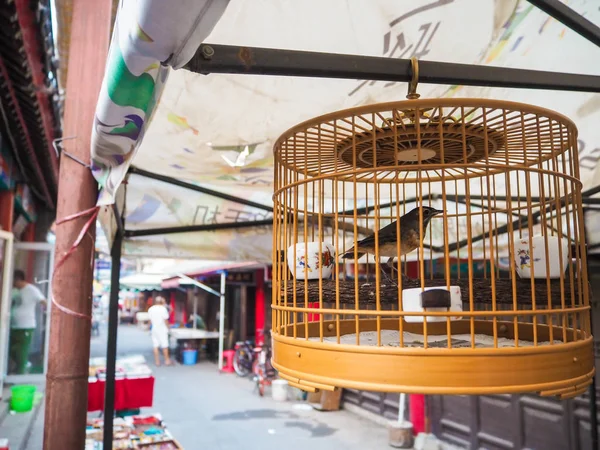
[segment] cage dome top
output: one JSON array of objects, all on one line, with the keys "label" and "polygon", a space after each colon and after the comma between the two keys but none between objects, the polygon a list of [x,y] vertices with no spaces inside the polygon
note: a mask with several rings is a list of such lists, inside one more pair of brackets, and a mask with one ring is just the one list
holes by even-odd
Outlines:
[{"label": "cage dome top", "polygon": [[[439,169],[445,168],[447,177],[470,177],[501,172],[509,167],[535,166],[567,151],[572,145],[573,134],[563,130],[575,130],[575,125],[566,117],[542,108],[518,103],[483,99],[418,99],[358,107],[321,116],[298,125],[286,132],[275,144],[275,153],[283,166],[304,176],[318,177],[335,174],[338,180],[348,180],[388,182],[398,182],[397,170],[403,170],[402,182],[415,180],[417,165],[422,171],[421,176],[431,181],[440,180]],[[463,165],[470,165],[466,176]]]}]

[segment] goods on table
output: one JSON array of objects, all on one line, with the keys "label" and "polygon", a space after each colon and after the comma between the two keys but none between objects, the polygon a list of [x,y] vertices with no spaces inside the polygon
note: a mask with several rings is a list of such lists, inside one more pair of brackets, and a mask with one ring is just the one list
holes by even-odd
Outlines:
[{"label": "goods on table", "polygon": [[[152,372],[149,366],[147,365],[144,357],[140,355],[136,355],[127,357],[118,358],[116,362],[116,367],[115,378],[118,379],[124,378],[145,377],[151,376]],[[89,365],[89,377],[96,377],[100,380],[106,380],[106,358],[91,358]]]},{"label": "goods on table", "polygon": [[[115,418],[113,426],[113,449],[174,450],[182,450],[182,448],[172,436],[165,426],[159,414],[152,415],[134,416],[123,418]],[[90,419],[87,424],[86,435],[86,445],[85,450],[102,450],[103,428],[103,419]]]}]

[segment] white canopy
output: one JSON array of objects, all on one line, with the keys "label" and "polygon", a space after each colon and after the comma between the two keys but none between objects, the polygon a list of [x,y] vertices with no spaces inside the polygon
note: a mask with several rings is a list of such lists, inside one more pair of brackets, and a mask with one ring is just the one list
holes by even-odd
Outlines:
[{"label": "white canopy", "polygon": [[[525,1],[463,0],[423,0],[408,2],[393,0],[307,0],[300,2],[289,0],[181,0],[175,3],[156,0],[123,0],[117,18],[104,81],[97,106],[92,145],[94,173],[103,188],[98,204],[110,205],[131,166],[271,207],[273,188],[273,143],[287,128],[312,117],[352,106],[404,99],[407,87],[404,83],[243,75],[202,75],[179,69],[188,61],[202,42],[389,57],[499,66],[597,75],[600,71],[600,49]],[[269,211],[137,175],[131,175],[119,201],[128,230],[269,219]],[[480,97],[519,101],[553,109],[572,119],[579,127],[581,176],[586,189],[598,184],[594,172],[600,152],[596,145],[600,140],[600,96],[595,94],[514,89],[419,85],[421,97]],[[129,255],[270,262],[272,239],[269,227],[257,227],[130,238],[125,241],[124,252]],[[568,5],[594,23],[600,23],[600,12],[593,2],[573,0]],[[115,232],[109,207],[100,216],[110,241]],[[597,221],[592,224],[591,236],[599,236]]]},{"label": "white canopy", "polygon": [[161,290],[161,283],[164,276],[161,274],[137,273],[121,278],[119,283],[124,287],[133,289],[144,290]]}]

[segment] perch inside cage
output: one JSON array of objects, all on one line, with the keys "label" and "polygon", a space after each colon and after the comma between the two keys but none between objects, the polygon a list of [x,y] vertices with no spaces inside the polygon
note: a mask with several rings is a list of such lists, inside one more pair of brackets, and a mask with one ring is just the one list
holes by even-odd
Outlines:
[{"label": "perch inside cage", "polygon": [[273,361],[281,376],[305,390],[344,387],[392,392],[467,394],[529,392],[566,397],[581,394],[592,380],[593,366],[583,220],[577,151],[577,129],[570,120],[551,111],[523,104],[477,99],[414,100],[374,105],[334,113],[300,124],[283,135],[275,145],[275,194],[273,280]]}]

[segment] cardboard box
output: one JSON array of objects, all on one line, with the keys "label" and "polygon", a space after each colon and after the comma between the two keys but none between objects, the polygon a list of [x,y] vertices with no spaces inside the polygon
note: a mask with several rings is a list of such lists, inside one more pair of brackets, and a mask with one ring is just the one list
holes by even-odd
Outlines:
[{"label": "cardboard box", "polygon": [[338,388],[334,391],[322,391],[318,402],[312,403],[311,404],[316,410],[323,411],[336,411],[340,409],[340,406],[342,390],[341,388]]}]

